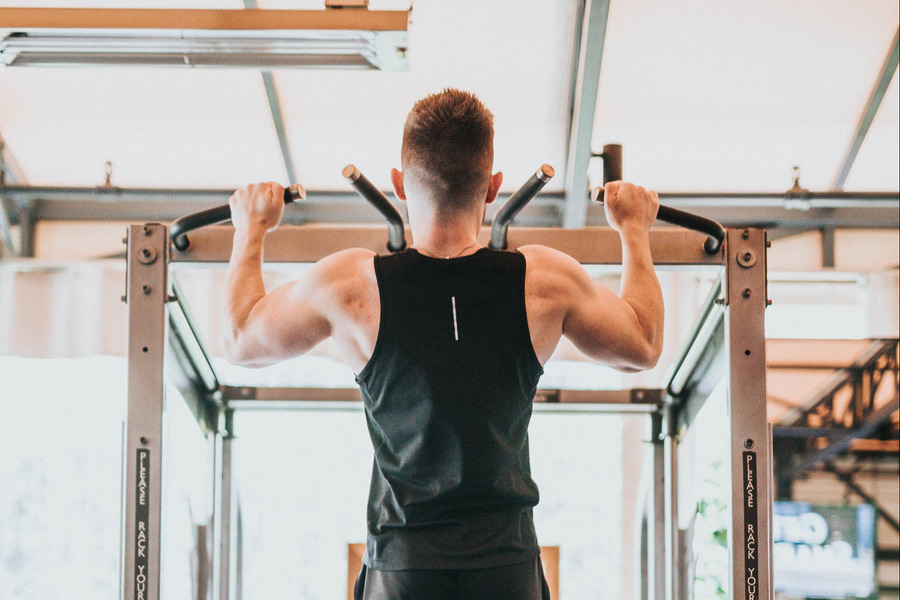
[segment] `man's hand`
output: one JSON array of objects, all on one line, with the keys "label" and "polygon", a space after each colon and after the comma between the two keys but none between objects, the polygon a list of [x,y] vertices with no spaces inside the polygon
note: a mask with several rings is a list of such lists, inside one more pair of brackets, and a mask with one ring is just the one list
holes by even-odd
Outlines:
[{"label": "man's hand", "polygon": [[610,225],[621,233],[633,228],[645,231],[649,229],[655,222],[659,207],[659,201],[657,193],[632,184],[620,181],[608,182],[604,187],[604,201],[606,218]]},{"label": "man's hand", "polygon": [[252,184],[238,190],[231,196],[229,203],[232,214],[232,221],[237,232],[242,233],[257,231],[266,232],[274,230],[279,224],[282,218],[284,210],[284,188],[279,184],[271,182],[256,184]]}]

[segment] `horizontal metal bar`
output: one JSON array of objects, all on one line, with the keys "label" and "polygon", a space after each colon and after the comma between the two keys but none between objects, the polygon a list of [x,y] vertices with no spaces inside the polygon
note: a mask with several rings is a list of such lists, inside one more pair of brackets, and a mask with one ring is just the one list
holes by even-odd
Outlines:
[{"label": "horizontal metal bar", "polygon": [[834,371],[846,368],[849,365],[834,363],[830,364],[820,363],[811,364],[799,363],[769,363],[766,365],[768,370],[805,370],[809,371],[813,370],[828,371]]},{"label": "horizontal metal bar", "polygon": [[846,436],[854,430],[835,427],[811,427],[789,426],[777,426],[773,428],[773,437],[778,438],[841,438]]},{"label": "horizontal metal bar", "polygon": [[[279,263],[315,262],[332,253],[352,247],[367,248],[376,252],[387,252],[387,234],[383,227],[362,226],[302,225],[295,227],[282,227],[267,235],[264,249],[266,262]],[[529,244],[542,244],[562,251],[584,264],[620,265],[622,260],[621,241],[617,232],[607,228],[589,228],[578,230],[568,230],[549,228],[523,228],[510,229],[508,241],[510,250]],[[681,229],[655,229],[650,232],[651,252],[656,266],[722,266],[722,252],[708,256],[703,249],[706,235]],[[171,262],[227,262],[230,256],[234,230],[230,227],[212,226],[193,232],[191,247],[182,252],[172,248]],[[483,227],[479,238],[482,244],[487,244],[491,234],[490,228]]]},{"label": "horizontal metal bar", "polygon": [[[896,547],[889,548],[880,548],[876,549],[876,561],[887,561],[896,562],[900,561],[900,548]],[[879,586],[880,591],[885,592],[890,589],[883,585]],[[894,585],[893,590],[895,593],[900,591],[900,587]]]},{"label": "horizontal metal bar", "polygon": [[[727,228],[753,227],[777,231],[780,227],[806,230],[817,229],[828,226],[839,228],[894,229],[900,227],[900,203],[882,207],[881,202],[855,201],[852,206],[835,206],[823,205],[802,209],[788,207],[782,202],[755,201],[748,199],[746,204],[717,201],[706,203],[695,200],[669,204],[719,222]],[[602,207],[595,204],[588,207],[587,225],[598,225],[606,223]]]},{"label": "horizontal metal bar", "polygon": [[[7,185],[0,187],[0,194],[29,199],[90,199],[112,197],[134,200],[153,198],[172,197],[188,200],[226,200],[235,190],[227,189],[82,187],[72,186],[35,186]],[[658,192],[659,200],[675,207],[687,209],[708,207],[773,208],[784,207],[787,200],[788,206],[796,206],[795,210],[802,211],[797,200],[790,199],[783,193],[753,192],[716,193],[712,192]],[[900,205],[900,192],[869,192],[831,191],[827,192],[810,192],[806,197],[809,201],[808,209],[851,207],[870,207],[895,208]],[[307,190],[311,200],[321,196],[325,198],[336,195],[345,195],[340,192]],[[561,202],[565,199],[563,192],[541,192],[540,198],[553,198]],[[603,212],[603,207],[594,203],[592,212]],[[508,200],[511,194],[499,196]]]},{"label": "horizontal metal bar", "polygon": [[[822,227],[900,228],[900,193],[877,194],[845,192],[827,202],[819,200],[804,209],[785,204],[783,196],[774,195],[768,199],[762,194],[718,194],[660,193],[660,199],[670,205],[714,220],[728,227],[757,227],[769,229],[818,229]],[[126,220],[135,222],[168,221],[227,201],[234,190],[227,189],[125,188],[30,186],[0,185],[0,194],[18,202],[35,201],[35,220]],[[329,222],[380,222],[381,218],[353,193],[336,191],[309,191],[306,203],[286,213],[285,223],[316,221]],[[513,222],[519,226],[561,226],[564,193],[551,191],[542,193],[523,208]],[[587,225],[594,226],[606,225],[603,206],[593,204],[588,207]],[[491,219],[511,195],[502,193],[488,208],[487,219]],[[17,215],[10,214],[12,225],[17,224]]]},{"label": "horizontal metal bar", "polygon": [[[38,196],[32,203],[36,221],[87,221],[170,222],[189,214],[196,213],[227,202],[234,190],[161,190],[162,194],[154,195],[148,190],[123,190],[105,191],[101,188],[104,199],[97,199],[97,194],[58,192]],[[282,223],[297,224],[312,222],[337,223],[384,223],[383,217],[358,195],[350,192],[317,192],[302,203],[287,207]],[[540,196],[534,200],[518,214],[516,221],[519,225],[535,226],[556,226],[559,221],[560,202]],[[491,219],[496,209],[494,203],[488,207],[487,220]],[[18,224],[18,214],[10,213],[12,225]]]},{"label": "horizontal metal bar", "polygon": [[[230,221],[232,214],[230,204],[223,204],[208,209],[180,217],[173,222],[170,227],[170,234],[174,246],[181,250],[187,249],[189,242],[186,233],[205,226]],[[283,201],[285,205],[301,200],[305,197],[305,191],[301,185],[297,184],[284,189],[283,196]]]},{"label": "horizontal metal bar", "polygon": [[[230,403],[237,401],[257,403],[278,402],[358,402],[362,400],[360,390],[356,388],[281,387],[230,386],[224,384],[220,389],[223,401]],[[578,390],[538,389],[533,402],[552,404],[609,404],[624,405],[633,404],[655,409],[662,397],[662,389],[610,390]]]},{"label": "horizontal metal bar", "polygon": [[[263,402],[252,400],[231,400],[227,406],[237,412],[250,411],[266,411],[270,410],[312,412],[343,412],[358,413],[363,411],[364,405],[362,401],[334,401],[324,400],[299,402],[290,400],[286,401],[270,400]],[[556,403],[536,402],[532,405],[534,414],[597,414],[623,416],[651,415],[658,411],[657,406],[650,404],[619,404],[581,403]]]},{"label": "horizontal metal bar", "polygon": [[791,204],[808,201],[812,207],[816,207],[816,202],[861,202],[866,201],[890,203],[900,203],[900,192],[896,191],[882,192],[865,192],[834,190],[821,192],[807,192],[801,197],[796,197],[784,192],[662,192],[658,194],[660,199],[665,201],[669,204],[676,206],[681,202],[688,202],[695,206],[694,202],[728,200],[730,205],[739,206],[747,205],[756,206],[775,206],[786,201]]},{"label": "horizontal metal bar", "polygon": [[257,404],[275,401],[276,402],[362,402],[361,394],[359,388],[326,388],[304,387],[263,387],[222,385],[220,389],[222,396],[222,400],[231,406],[234,401],[250,402]]},{"label": "horizontal metal bar", "polygon": [[63,29],[228,30],[355,30],[379,31],[407,31],[410,11],[331,10],[215,9],[134,9],[24,8],[23,7],[0,8],[0,21],[4,29]]},{"label": "horizontal metal bar", "polygon": [[240,67],[254,69],[267,69],[291,67],[300,68],[357,69],[368,70],[376,68],[363,54],[345,53],[339,54],[331,53],[277,54],[267,53],[224,53],[214,54],[182,52],[121,52],[117,53],[99,52],[27,52],[13,56],[6,66],[11,67],[53,67],[86,65],[93,66],[154,66],[187,68],[210,67]]}]

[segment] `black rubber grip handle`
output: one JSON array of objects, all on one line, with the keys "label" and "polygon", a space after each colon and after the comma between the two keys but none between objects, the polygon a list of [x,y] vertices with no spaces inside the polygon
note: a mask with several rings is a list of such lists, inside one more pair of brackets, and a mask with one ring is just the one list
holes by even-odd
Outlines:
[{"label": "black rubber grip handle", "polygon": [[[707,254],[713,255],[719,251],[726,235],[724,227],[716,221],[691,213],[663,205],[659,205],[656,219],[706,234],[708,237],[704,244],[704,249]],[[591,199],[603,204],[604,200],[604,187],[598,187],[591,191]]]},{"label": "black rubber grip handle", "polygon": [[[180,251],[186,251],[190,244],[187,233],[202,227],[227,221],[231,219],[231,209],[229,204],[223,204],[176,219],[170,227],[170,234],[174,247]],[[306,193],[302,185],[296,184],[284,189],[284,201],[287,204],[305,198]]]},{"label": "black rubber grip handle", "polygon": [[550,165],[544,164],[537,170],[535,174],[500,207],[493,217],[490,248],[504,250],[508,247],[507,240],[508,227],[514,217],[545,185],[556,173]]},{"label": "black rubber grip handle", "polygon": [[385,195],[372,184],[352,163],[343,169],[342,174],[360,195],[375,207],[385,218],[388,222],[389,230],[389,239],[387,247],[392,252],[398,252],[406,248],[405,231],[401,214]]}]

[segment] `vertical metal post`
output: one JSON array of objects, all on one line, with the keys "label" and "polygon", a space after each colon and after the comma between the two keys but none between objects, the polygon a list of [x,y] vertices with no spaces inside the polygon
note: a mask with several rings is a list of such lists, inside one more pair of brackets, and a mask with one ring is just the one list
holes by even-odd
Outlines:
[{"label": "vertical metal post", "polygon": [[728,396],[731,434],[730,441],[732,487],[732,526],[729,531],[732,566],[730,599],[738,600],[771,600],[771,586],[770,477],[771,448],[768,441],[766,413],[765,314],[767,303],[766,272],[766,232],[759,229],[728,229],[726,241],[726,294],[725,329],[729,366]]},{"label": "vertical metal post", "polygon": [[[634,587],[636,600],[650,600],[650,552],[649,548],[650,526],[651,517],[649,513],[649,495],[642,493],[639,497],[641,504],[640,517],[637,521],[636,549],[637,555]],[[649,468],[649,459],[644,465],[645,473]]]},{"label": "vertical metal post", "polygon": [[27,203],[20,207],[19,214],[19,232],[20,236],[19,247],[19,256],[25,258],[31,258],[35,257],[36,241],[36,233],[37,225],[35,215],[34,201],[30,199]]},{"label": "vertical metal post", "polygon": [[681,559],[680,536],[678,521],[678,465],[677,418],[674,407],[670,405],[666,409],[663,424],[662,454],[663,472],[663,499],[664,503],[663,530],[663,539],[665,564],[664,569],[664,600],[679,600],[678,593],[682,573],[680,571]]},{"label": "vertical metal post", "polygon": [[235,565],[235,600],[243,600],[243,525],[242,512],[239,497],[236,500],[236,520],[235,524],[236,534],[236,542],[234,546],[236,555],[234,563]]},{"label": "vertical metal post", "polygon": [[217,545],[217,592],[216,597],[220,600],[228,600],[230,596],[230,588],[231,554],[232,538],[231,534],[233,485],[232,475],[233,427],[234,409],[227,408],[222,411],[224,424],[220,433],[220,459],[217,464],[219,477],[217,510],[215,516],[217,523],[218,536]]},{"label": "vertical metal post", "polygon": [[167,230],[161,225],[135,225],[128,228],[127,274],[126,295],[129,318],[128,349],[128,390],[125,453],[124,519],[122,588],[125,600],[160,600],[160,528],[161,506],[162,420],[164,405],[163,371],[166,321],[165,313],[167,266]]},{"label": "vertical metal post", "polygon": [[638,554],[635,590],[637,590],[639,600],[664,600],[666,592],[666,497],[665,462],[663,438],[664,420],[662,411],[658,411],[650,415],[648,440],[649,446],[642,473],[639,495],[641,506],[640,518],[637,524],[637,542],[636,547]]}]

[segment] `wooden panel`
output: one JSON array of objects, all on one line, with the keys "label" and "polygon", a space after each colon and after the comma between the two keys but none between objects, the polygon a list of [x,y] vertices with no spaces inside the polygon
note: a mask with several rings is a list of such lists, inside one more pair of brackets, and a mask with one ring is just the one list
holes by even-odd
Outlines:
[{"label": "wooden panel", "polygon": [[408,11],[331,10],[195,9],[122,9],[0,8],[0,20],[7,29],[41,29],[52,28],[75,29],[145,29],[246,30],[355,30],[378,31],[407,31]]}]

